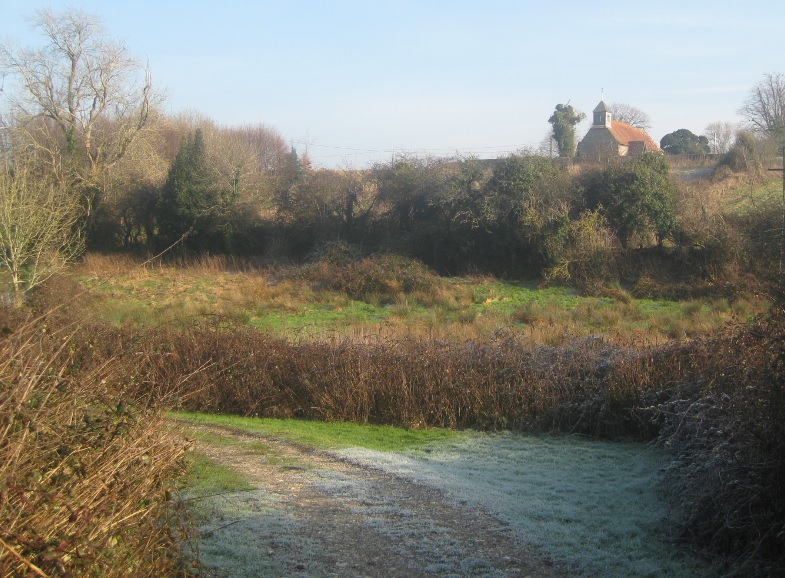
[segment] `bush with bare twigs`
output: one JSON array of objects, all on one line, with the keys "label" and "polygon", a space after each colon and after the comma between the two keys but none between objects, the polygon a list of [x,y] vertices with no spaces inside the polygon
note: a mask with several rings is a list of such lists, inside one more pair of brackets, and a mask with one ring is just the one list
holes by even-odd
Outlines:
[{"label": "bush with bare twigs", "polygon": [[750,326],[737,328],[714,340],[682,347],[668,355],[670,364],[683,367],[680,375],[658,394],[658,403],[651,408],[658,431],[657,444],[673,453],[674,459],[667,471],[667,486],[681,540],[698,550],[725,557],[728,563],[728,576],[772,576],[785,574],[785,312],[778,307],[767,317]]},{"label": "bush with bare twigs", "polygon": [[166,429],[160,409],[128,394],[122,373],[111,358],[88,358],[78,352],[85,344],[80,329],[43,318],[25,322],[20,311],[1,310],[0,321],[3,332],[0,342],[0,576],[157,576],[182,574],[177,553],[178,544],[172,529],[179,527],[168,492],[181,469],[184,449],[174,434]]},{"label": "bush with bare twigs", "polygon": [[[682,540],[698,550],[727,557],[729,571],[742,575],[765,575],[785,569],[785,458],[785,314],[776,314],[751,326],[732,328],[712,339],[637,350],[615,348],[600,338],[582,338],[553,348],[505,335],[487,341],[447,342],[432,340],[305,341],[293,343],[248,330],[207,327],[150,330],[137,338],[133,380],[141,392],[156,391],[165,397],[188,386],[181,406],[191,410],[251,415],[394,424],[409,427],[440,427],[568,432],[608,438],[630,437],[655,441],[675,456],[667,471],[674,516]],[[100,343],[130,339],[119,331],[112,339],[100,338]]]}]

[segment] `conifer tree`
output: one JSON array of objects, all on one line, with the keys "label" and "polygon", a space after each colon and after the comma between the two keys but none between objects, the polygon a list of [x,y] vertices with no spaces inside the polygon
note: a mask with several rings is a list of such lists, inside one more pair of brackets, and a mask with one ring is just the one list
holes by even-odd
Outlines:
[{"label": "conifer tree", "polygon": [[221,250],[231,230],[228,215],[235,200],[233,191],[224,191],[217,184],[209,165],[202,129],[197,129],[193,135],[188,135],[183,141],[180,149],[170,169],[165,183],[160,193],[158,212],[158,238],[162,246],[169,246],[189,231],[189,247],[202,250],[208,249]]}]

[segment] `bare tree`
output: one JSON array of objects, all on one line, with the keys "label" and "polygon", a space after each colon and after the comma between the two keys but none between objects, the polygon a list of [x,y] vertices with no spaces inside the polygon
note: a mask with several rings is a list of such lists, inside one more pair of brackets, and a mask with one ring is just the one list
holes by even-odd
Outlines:
[{"label": "bare tree", "polygon": [[60,185],[51,181],[47,182],[23,166],[11,167],[5,164],[0,171],[0,266],[8,272],[14,295],[14,303],[18,306],[22,305],[26,293],[65,267],[81,253],[84,245],[82,236],[77,225],[82,216],[83,207],[77,198]]},{"label": "bare tree", "polygon": [[272,173],[278,170],[285,162],[289,152],[286,142],[277,130],[266,125],[261,124],[257,125],[245,125],[228,130],[234,137],[248,146],[256,157],[261,171],[267,173]]},{"label": "bare tree", "polygon": [[631,105],[623,103],[611,103],[608,107],[613,119],[622,122],[629,124],[634,127],[646,130],[651,129],[651,120],[647,113]]},{"label": "bare tree", "polygon": [[548,131],[538,145],[534,152],[534,153],[540,156],[553,157],[558,155],[558,145],[553,136],[553,131]]},{"label": "bare tree", "polygon": [[718,121],[708,124],[705,129],[704,133],[708,140],[714,154],[724,154],[729,151],[734,141],[738,128],[735,123]]},{"label": "bare tree", "polygon": [[785,75],[778,73],[769,73],[764,76],[764,79],[751,89],[739,113],[747,119],[749,125],[753,130],[781,138],[785,137]]},{"label": "bare tree", "polygon": [[154,103],[149,70],[132,59],[123,45],[110,39],[99,18],[71,7],[61,14],[47,10],[40,11],[33,23],[47,41],[41,49],[17,49],[4,45],[0,46],[0,62],[11,74],[16,84],[8,91],[12,123],[27,139],[27,144],[35,148],[57,172],[58,176],[72,184],[84,187],[97,185],[103,171],[122,158],[137,135],[147,124],[151,107]]}]

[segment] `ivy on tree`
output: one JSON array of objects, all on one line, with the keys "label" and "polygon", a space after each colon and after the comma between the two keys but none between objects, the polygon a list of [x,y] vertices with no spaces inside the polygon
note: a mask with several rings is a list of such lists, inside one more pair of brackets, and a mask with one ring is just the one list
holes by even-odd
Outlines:
[{"label": "ivy on tree", "polygon": [[553,127],[553,136],[557,144],[560,157],[575,157],[577,144],[575,134],[575,126],[585,118],[585,114],[575,110],[570,104],[557,104],[554,112],[548,121]]}]

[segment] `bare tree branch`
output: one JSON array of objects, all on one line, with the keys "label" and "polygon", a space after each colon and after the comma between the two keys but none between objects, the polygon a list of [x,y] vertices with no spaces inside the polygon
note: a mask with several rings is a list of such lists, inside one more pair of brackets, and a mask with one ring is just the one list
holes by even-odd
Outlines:
[{"label": "bare tree branch", "polygon": [[634,127],[646,130],[651,129],[651,120],[647,113],[631,105],[623,103],[611,103],[608,107],[612,115],[612,119],[629,124]]},{"label": "bare tree branch", "polygon": [[739,113],[747,119],[749,127],[756,131],[774,135],[785,136],[785,75],[778,73],[767,73],[761,82],[751,89]]},{"label": "bare tree branch", "polygon": [[153,96],[150,70],[132,59],[123,45],[110,39],[99,18],[76,9],[67,9],[63,14],[45,10],[38,13],[33,25],[46,40],[45,47],[36,49],[15,49],[5,46],[0,47],[0,61],[14,76],[16,84],[9,97],[13,124],[28,141],[28,145],[49,157],[48,163],[61,169],[61,176],[70,179],[70,183],[85,186],[96,186],[103,171],[121,159],[134,139],[147,123],[151,107],[159,101]]},{"label": "bare tree branch", "polygon": [[71,194],[60,185],[45,181],[31,172],[28,167],[3,165],[0,169],[0,267],[9,273],[17,307],[21,305],[27,292],[64,268],[83,251],[84,241],[78,226],[83,214],[83,208],[79,198]]}]

